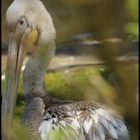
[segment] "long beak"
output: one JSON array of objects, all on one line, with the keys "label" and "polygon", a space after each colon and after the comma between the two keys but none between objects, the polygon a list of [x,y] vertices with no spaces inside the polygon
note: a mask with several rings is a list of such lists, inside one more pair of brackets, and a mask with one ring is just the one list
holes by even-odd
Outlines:
[{"label": "long beak", "polygon": [[[33,46],[33,44],[37,37],[37,32],[30,32],[30,34],[24,34],[26,35],[24,38],[26,40],[23,40],[23,38],[19,41],[16,37],[17,36],[12,35],[10,36],[9,41],[9,45],[8,54],[7,63],[6,80],[5,92],[2,103],[2,126],[3,128],[11,126],[13,113],[15,104],[16,104],[17,94],[17,92],[19,80],[21,69],[21,65],[22,67],[23,60],[27,52],[27,49],[28,44],[29,44]],[[26,44],[27,46],[25,46]],[[25,43],[26,42],[28,43]]]},{"label": "long beak", "polygon": [[2,103],[2,123],[6,123],[3,125],[7,126],[11,125],[13,113],[13,110],[16,102],[17,94],[17,90],[19,78],[21,68],[23,59],[22,51],[22,47],[24,47],[20,44],[21,43],[16,41],[16,37],[10,36],[9,41],[8,55],[7,60],[6,79],[5,92]]}]

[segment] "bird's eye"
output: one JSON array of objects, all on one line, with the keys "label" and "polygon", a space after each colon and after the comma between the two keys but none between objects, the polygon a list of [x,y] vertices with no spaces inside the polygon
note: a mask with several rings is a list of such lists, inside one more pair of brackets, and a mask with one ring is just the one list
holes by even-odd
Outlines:
[{"label": "bird's eye", "polygon": [[20,25],[23,25],[24,24],[24,20],[20,20]]},{"label": "bird's eye", "polygon": [[25,17],[21,17],[17,22],[17,24],[16,28],[17,32],[23,33],[27,28],[27,26],[28,26],[26,22],[26,18]]}]

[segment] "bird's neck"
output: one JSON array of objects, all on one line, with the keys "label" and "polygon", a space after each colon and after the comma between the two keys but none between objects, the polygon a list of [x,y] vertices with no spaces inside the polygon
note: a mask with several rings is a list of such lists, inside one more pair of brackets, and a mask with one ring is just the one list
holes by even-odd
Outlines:
[{"label": "bird's neck", "polygon": [[49,63],[51,59],[54,55],[55,49],[55,41],[53,40],[51,41],[45,45],[39,46],[34,46],[38,49],[33,53],[35,54],[31,55],[26,65],[23,75],[23,77],[24,93],[25,97],[26,101],[27,101],[34,97],[41,97],[45,95],[46,93],[44,86],[44,79],[47,68]]}]

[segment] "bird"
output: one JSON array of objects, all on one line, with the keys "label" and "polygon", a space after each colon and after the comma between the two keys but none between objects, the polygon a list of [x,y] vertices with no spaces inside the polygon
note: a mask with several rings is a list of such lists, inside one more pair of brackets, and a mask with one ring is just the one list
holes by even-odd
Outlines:
[{"label": "bird", "polygon": [[[9,35],[9,43],[7,63],[6,80],[5,92],[2,103],[2,134],[5,135],[4,131],[6,126],[12,126],[13,114],[16,103],[17,97],[17,92],[22,63],[26,55],[29,54],[29,59],[25,67],[23,74],[23,87],[26,105],[24,114],[23,119],[24,124],[27,128],[31,140],[98,140],[129,140],[129,134],[128,129],[123,119],[119,113],[106,105],[103,105],[97,102],[93,101],[73,101],[69,100],[67,101],[54,98],[48,95],[44,85],[44,77],[49,63],[55,54],[55,41],[56,33],[52,18],[47,10],[41,0],[14,0],[11,4],[7,10],[6,15],[6,19],[7,27]],[[7,135],[6,139],[10,139]]]}]

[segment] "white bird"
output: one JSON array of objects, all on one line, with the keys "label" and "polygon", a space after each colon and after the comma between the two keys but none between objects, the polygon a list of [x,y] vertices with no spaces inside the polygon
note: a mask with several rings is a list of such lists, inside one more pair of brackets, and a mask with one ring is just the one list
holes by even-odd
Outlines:
[{"label": "white bird", "polygon": [[[44,87],[44,76],[46,72],[47,67],[51,59],[54,55],[55,49],[55,30],[52,19],[50,15],[40,0],[14,0],[8,9],[6,15],[6,19],[9,35],[9,45],[7,66],[6,83],[6,88],[2,104],[2,117],[3,135],[5,134],[4,131],[6,126],[11,126],[12,118],[17,96],[17,90],[19,81],[19,77],[23,60],[28,52],[30,56],[25,68],[23,75],[24,91],[25,98],[26,102],[26,107],[24,117],[24,122],[28,129],[30,134],[30,139],[53,140],[129,140],[128,132],[127,128],[122,118],[114,111],[108,107],[107,107],[95,102],[89,102],[85,101],[77,102],[62,101],[49,97]],[[9,139],[8,137],[5,139]]]}]

